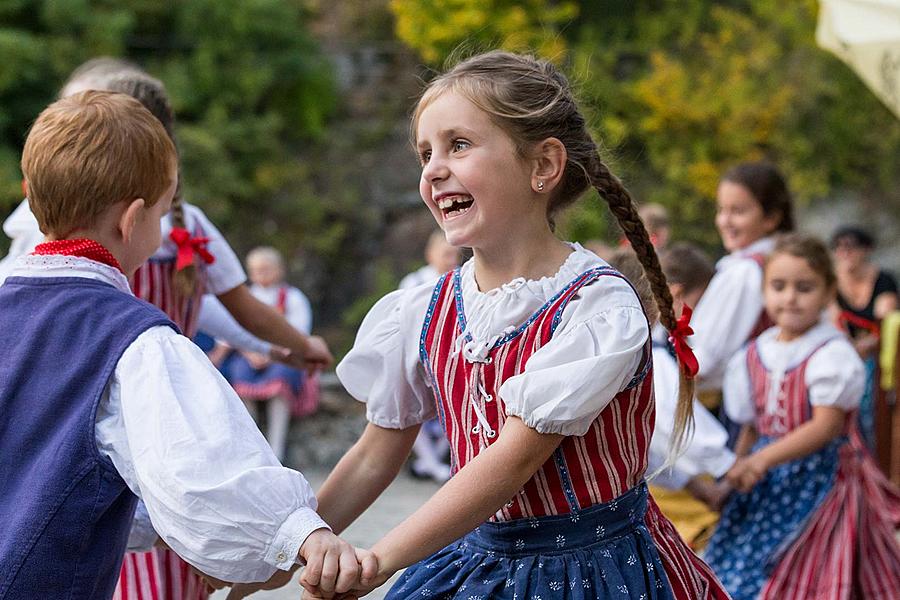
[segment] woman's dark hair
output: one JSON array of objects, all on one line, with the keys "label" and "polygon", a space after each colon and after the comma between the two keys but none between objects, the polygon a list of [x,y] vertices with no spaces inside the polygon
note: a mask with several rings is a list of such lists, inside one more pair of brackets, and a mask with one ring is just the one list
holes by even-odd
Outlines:
[{"label": "woman's dark hair", "polygon": [[860,227],[852,225],[846,225],[838,227],[832,234],[829,245],[833,250],[841,240],[849,239],[857,246],[867,249],[873,249],[876,245],[876,240],[872,235]]},{"label": "woman's dark hair", "polygon": [[792,197],[783,176],[776,166],[766,160],[757,162],[745,162],[734,165],[723,174],[722,180],[741,185],[748,190],[762,207],[763,213],[767,216],[780,215],[780,220],[774,231],[779,232],[789,232],[795,229]]}]

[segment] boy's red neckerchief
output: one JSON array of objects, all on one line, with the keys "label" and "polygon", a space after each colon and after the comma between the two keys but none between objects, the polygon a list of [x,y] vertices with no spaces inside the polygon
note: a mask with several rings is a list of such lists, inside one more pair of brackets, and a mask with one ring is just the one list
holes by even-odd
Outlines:
[{"label": "boy's red neckerchief", "polygon": [[690,379],[694,378],[697,374],[699,370],[699,363],[693,351],[687,341],[688,337],[695,333],[690,326],[690,320],[692,313],[692,309],[688,306],[684,304],[681,317],[678,318],[675,328],[670,333],[669,341],[672,343],[676,355],[684,373]]},{"label": "boy's red neckerchief", "polygon": [[176,227],[171,230],[169,237],[175,244],[177,248],[176,271],[180,271],[194,263],[194,256],[197,255],[207,264],[211,264],[215,261],[215,257],[205,248],[210,241],[208,237],[192,237],[187,229]]},{"label": "boy's red neckerchief", "polygon": [[115,268],[124,273],[117,259],[100,243],[90,239],[67,239],[45,242],[37,245],[32,253],[34,255],[59,255],[86,258]]}]

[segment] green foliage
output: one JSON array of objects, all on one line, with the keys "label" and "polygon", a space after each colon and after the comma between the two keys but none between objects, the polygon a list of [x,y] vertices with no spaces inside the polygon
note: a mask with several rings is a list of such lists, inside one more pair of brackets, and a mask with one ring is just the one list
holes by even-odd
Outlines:
[{"label": "green foliage", "polygon": [[428,64],[438,64],[462,43],[475,47],[498,47],[514,51],[531,50],[552,59],[561,59],[565,52],[565,42],[558,32],[558,26],[572,20],[577,14],[577,3],[568,0],[560,2],[539,0],[390,0],[390,6],[396,18],[396,32],[398,37],[413,49],[417,50]]},{"label": "green foliage", "polygon": [[[297,159],[323,138],[327,119],[335,112],[337,101],[329,66],[308,31],[305,4],[299,0],[196,0],[172,1],[129,0],[118,2],[95,0],[10,0],[0,3],[0,51],[4,58],[0,67],[0,217],[20,200],[18,156],[27,128],[43,107],[54,99],[59,87],[78,64],[96,55],[113,55],[134,61],[165,82],[178,118],[184,197],[203,206],[225,231],[240,231],[256,240],[278,233],[289,248],[322,246],[317,233],[305,229],[302,209],[314,195],[310,173],[298,168]],[[274,230],[263,231],[258,223],[275,223]],[[328,240],[338,234],[326,227],[322,235]]]},{"label": "green foliage", "polygon": [[[850,190],[868,196],[873,203],[900,209],[900,175],[896,158],[900,153],[900,124],[847,67],[815,45],[814,34],[818,3],[813,0],[786,2],[779,0],[606,0],[594,3],[583,0],[577,4],[578,19],[564,27],[566,54],[558,57],[574,82],[595,136],[607,149],[602,153],[640,201],[660,202],[671,210],[676,235],[715,246],[718,238],[711,226],[715,191],[721,172],[736,161],[771,158],[785,170],[799,203]],[[392,0],[391,6],[397,16],[397,35],[432,63],[440,63],[461,40],[505,39],[496,30],[511,2],[442,2],[439,11],[428,0]],[[603,205],[586,199],[560,218],[561,233],[579,239],[615,236]],[[540,22],[558,25],[577,11],[552,2],[530,2],[528,23],[538,32]]]}]

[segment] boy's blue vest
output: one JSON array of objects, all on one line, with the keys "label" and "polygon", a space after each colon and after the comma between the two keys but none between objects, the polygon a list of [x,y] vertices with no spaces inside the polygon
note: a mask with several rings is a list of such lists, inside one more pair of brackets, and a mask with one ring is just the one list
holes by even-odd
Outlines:
[{"label": "boy's blue vest", "polygon": [[124,350],[143,332],[156,325],[174,326],[160,310],[105,283],[77,277],[45,278],[10,277],[0,288],[0,600],[66,599],[106,599],[112,597],[125,549],[136,499],[110,461],[99,454],[95,436],[95,421],[98,403]]}]

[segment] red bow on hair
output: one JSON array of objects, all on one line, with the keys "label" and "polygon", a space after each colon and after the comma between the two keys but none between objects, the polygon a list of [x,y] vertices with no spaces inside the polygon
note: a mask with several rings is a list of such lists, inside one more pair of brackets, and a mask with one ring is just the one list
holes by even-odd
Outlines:
[{"label": "red bow on hair", "polygon": [[697,374],[699,370],[699,363],[693,351],[687,342],[687,338],[695,333],[690,326],[690,319],[692,315],[692,309],[688,306],[684,304],[681,317],[677,320],[675,328],[670,333],[669,341],[673,344],[676,355],[686,376],[690,379],[694,378]]},{"label": "red bow on hair", "polygon": [[176,263],[176,271],[180,271],[193,264],[195,254],[199,256],[206,264],[211,264],[215,261],[215,257],[205,248],[210,239],[206,237],[192,237],[186,229],[176,227],[171,230],[169,237],[176,245],[178,249]]}]

